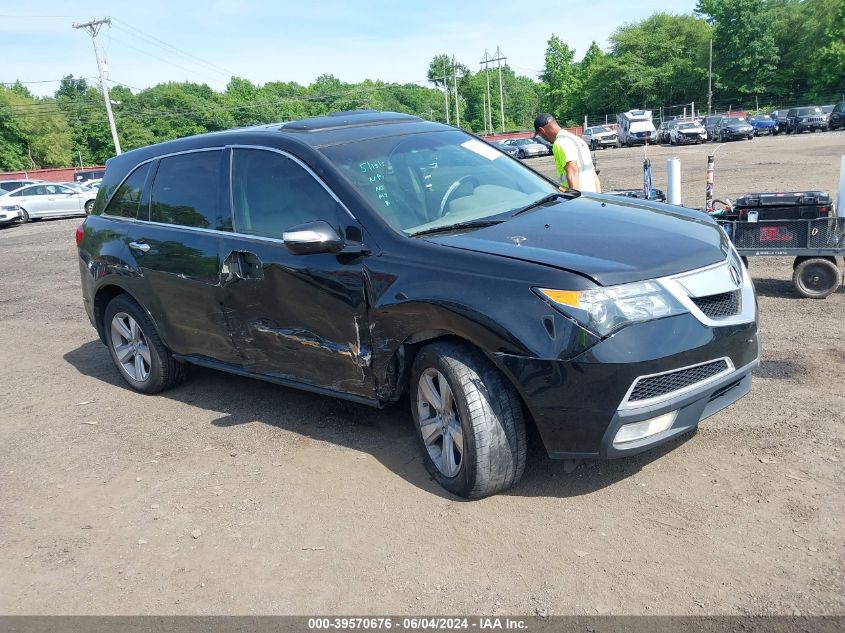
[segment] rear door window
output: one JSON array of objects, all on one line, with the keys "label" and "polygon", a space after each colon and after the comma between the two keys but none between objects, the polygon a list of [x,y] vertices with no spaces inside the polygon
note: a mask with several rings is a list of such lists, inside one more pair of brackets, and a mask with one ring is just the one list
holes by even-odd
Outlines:
[{"label": "rear door window", "polygon": [[182,226],[211,229],[221,229],[221,162],[223,154],[222,150],[195,152],[162,158],[155,175],[151,193],[151,221]]},{"label": "rear door window", "polygon": [[[105,213],[112,216],[122,217],[134,219],[138,217],[143,188],[149,172],[151,163],[145,163],[137,168],[124,182],[118,189],[107,206]],[[147,219],[145,216],[141,219]]]}]

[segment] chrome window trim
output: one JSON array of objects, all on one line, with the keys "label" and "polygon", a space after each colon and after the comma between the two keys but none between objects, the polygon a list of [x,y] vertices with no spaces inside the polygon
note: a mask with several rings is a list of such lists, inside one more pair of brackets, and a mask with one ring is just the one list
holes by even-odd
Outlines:
[{"label": "chrome window trim", "polygon": [[[617,410],[631,410],[648,407],[687,394],[704,387],[736,371],[735,367],[731,359],[726,356],[690,365],[652,374],[640,376],[634,380],[623,398]],[[658,396],[644,400],[638,400],[634,403],[629,402],[630,397],[639,382],[645,379],[666,375],[709,364],[717,361],[725,361],[727,365],[726,369],[713,376],[683,388]],[[753,361],[751,365],[757,362]]]},{"label": "chrome window trim", "polygon": [[147,220],[140,220],[136,218],[130,218],[108,215],[109,220],[120,222],[142,225],[175,229],[226,236],[231,236],[253,240],[284,244],[283,239],[258,236],[230,231],[216,229],[212,229],[164,223]]}]

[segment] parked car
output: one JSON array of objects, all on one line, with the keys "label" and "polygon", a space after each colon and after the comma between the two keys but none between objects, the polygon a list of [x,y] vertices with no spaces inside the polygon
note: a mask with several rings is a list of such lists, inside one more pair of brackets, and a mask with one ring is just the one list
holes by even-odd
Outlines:
[{"label": "parked car", "polygon": [[828,123],[828,127],[830,130],[841,129],[839,128],[845,129],[845,100],[835,105],[832,111],[831,111]]},{"label": "parked car", "polygon": [[706,142],[707,138],[707,134],[705,128],[699,123],[695,121],[677,121],[676,124],[669,129],[670,143],[674,145],[685,144],[696,144]]},{"label": "parked car", "polygon": [[95,191],[82,190],[63,184],[45,182],[25,186],[0,196],[0,211],[18,212],[21,222],[25,223],[32,219],[64,217],[89,214],[93,208],[96,195]]},{"label": "parked car", "polygon": [[41,180],[23,179],[17,179],[13,180],[0,180],[0,195],[20,188],[27,185],[42,182]]},{"label": "parked car", "polygon": [[775,120],[771,118],[771,116],[763,114],[749,116],[748,120],[752,127],[754,136],[771,135],[775,133],[776,124]]},{"label": "parked car", "polygon": [[711,116],[705,117],[702,124],[706,131],[707,139],[713,141],[717,140],[719,133],[719,123],[723,117],[720,115],[713,115]]},{"label": "parked car", "polygon": [[793,133],[797,134],[807,130],[811,132],[828,128],[828,123],[821,109],[817,106],[805,106],[807,107],[791,108],[787,116],[787,133]]},{"label": "parked car", "polygon": [[665,144],[669,143],[670,134],[669,136],[670,127],[676,125],[676,120],[663,120],[658,126],[655,133],[655,140],[657,144]]},{"label": "parked car", "polygon": [[503,142],[507,144],[516,147],[517,151],[517,157],[523,159],[532,157],[549,155],[546,147],[532,139],[528,138],[523,138],[521,139],[508,139]]},{"label": "parked car", "polygon": [[191,363],[380,407],[408,396],[425,467],[444,488],[460,496],[479,497],[505,490],[520,480],[526,457],[525,413],[531,417],[549,453],[556,458],[614,458],[638,453],[695,429],[699,422],[747,394],[758,359],[756,298],[752,283],[735,250],[715,221],[698,211],[611,196],[568,191],[462,131],[405,114],[361,111],[183,138],[128,152],[110,159],[93,212],[76,231],[84,307],[124,381],[136,391],[155,394],[180,382]]},{"label": "parked car", "polygon": [[498,149],[513,157],[517,157],[518,149],[516,146],[512,145],[500,140],[501,141],[493,141],[491,144]]},{"label": "parked car", "polygon": [[594,126],[585,128],[582,135],[583,139],[593,151],[610,147],[618,147],[618,137],[615,130],[607,126]]},{"label": "parked car", "polygon": [[788,125],[788,117],[789,109],[779,109],[771,112],[769,116],[774,120],[775,124],[773,134],[776,135],[782,132],[786,132]]},{"label": "parked car", "polygon": [[95,179],[101,179],[104,174],[105,169],[89,169],[79,171],[74,174],[74,181],[84,183],[84,182]]},{"label": "parked car", "polygon": [[535,134],[532,138],[532,140],[542,145],[546,148],[548,156],[553,154],[553,145],[539,134]]},{"label": "parked car", "polygon": [[720,121],[718,131],[719,142],[723,142],[732,140],[753,139],[753,128],[744,117],[723,117]]}]

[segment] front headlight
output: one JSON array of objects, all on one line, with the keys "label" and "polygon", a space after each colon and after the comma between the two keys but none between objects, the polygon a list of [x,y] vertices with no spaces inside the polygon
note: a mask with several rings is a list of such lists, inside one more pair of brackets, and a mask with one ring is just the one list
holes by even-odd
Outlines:
[{"label": "front headlight", "polygon": [[549,301],[563,312],[600,337],[605,337],[620,328],[633,323],[653,320],[688,312],[677,300],[656,281],[646,281],[579,291],[572,291],[540,288],[534,289],[538,294]]},{"label": "front headlight", "polygon": [[21,208],[20,207],[16,205],[12,205],[8,206],[0,206],[0,211],[17,211]]}]

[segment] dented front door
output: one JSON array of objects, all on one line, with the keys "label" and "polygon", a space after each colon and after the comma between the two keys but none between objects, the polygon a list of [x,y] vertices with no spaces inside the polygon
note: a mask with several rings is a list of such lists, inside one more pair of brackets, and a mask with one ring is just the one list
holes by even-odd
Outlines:
[{"label": "dented front door", "polygon": [[365,300],[363,270],[360,257],[327,254],[295,255],[288,252],[281,240],[232,236],[223,238],[224,259],[222,277],[225,310],[230,331],[246,370],[297,381],[332,390],[367,397],[373,397],[370,340]]}]

